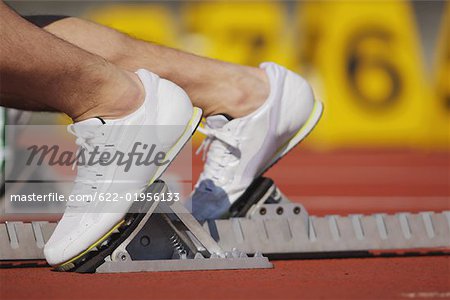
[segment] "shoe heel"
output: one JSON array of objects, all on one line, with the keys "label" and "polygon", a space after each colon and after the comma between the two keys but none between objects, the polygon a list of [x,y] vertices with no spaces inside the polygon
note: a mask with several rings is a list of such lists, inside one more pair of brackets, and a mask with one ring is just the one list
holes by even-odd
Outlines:
[{"label": "shoe heel", "polygon": [[315,100],[313,108],[311,113],[309,117],[303,126],[299,130],[295,135],[279,148],[267,166],[259,175],[260,176],[262,175],[275,164],[291,150],[296,146],[309,135],[318,123],[322,117],[324,108],[322,102]]}]

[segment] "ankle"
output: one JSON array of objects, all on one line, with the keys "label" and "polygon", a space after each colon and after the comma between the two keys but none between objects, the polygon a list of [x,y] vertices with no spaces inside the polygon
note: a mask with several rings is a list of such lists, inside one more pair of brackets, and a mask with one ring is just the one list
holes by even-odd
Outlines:
[{"label": "ankle", "polygon": [[99,94],[95,98],[98,100],[92,102],[94,104],[83,112],[72,117],[73,121],[77,122],[95,117],[101,117],[105,119],[118,119],[126,116],[137,110],[143,103],[145,96],[145,91],[137,75],[131,72],[123,71],[121,75],[110,78],[104,83]]},{"label": "ankle", "polygon": [[270,91],[268,79],[266,73],[262,70],[258,68],[243,67],[240,71],[236,73],[232,80],[231,86],[234,91],[231,95],[230,99],[224,103],[224,112],[234,118],[237,118],[245,116],[256,110],[265,103]]}]

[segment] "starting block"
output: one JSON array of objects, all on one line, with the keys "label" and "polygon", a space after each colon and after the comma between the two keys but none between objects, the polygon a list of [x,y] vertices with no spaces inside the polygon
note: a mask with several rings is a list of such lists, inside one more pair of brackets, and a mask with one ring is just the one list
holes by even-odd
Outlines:
[{"label": "starting block", "polygon": [[[163,271],[272,268],[269,258],[276,259],[322,257],[349,257],[367,255],[374,251],[389,251],[400,250],[404,253],[423,251],[427,252],[448,251],[450,247],[450,210],[438,213],[431,212],[342,216],[330,215],[322,217],[310,216],[307,211],[301,204],[293,203],[279,190],[271,179],[261,177],[256,179],[243,195],[231,207],[225,219],[211,220],[201,224],[178,202],[154,202],[147,201],[138,208],[137,213],[127,215],[125,225],[112,234],[102,245],[94,249],[86,257],[70,266],[71,271],[83,273],[105,273]],[[12,266],[18,262],[44,259],[42,250],[45,243],[50,237],[57,223],[50,222],[0,222],[0,259],[4,267]],[[149,187],[148,193],[164,193],[168,191],[167,185],[159,180]]]}]

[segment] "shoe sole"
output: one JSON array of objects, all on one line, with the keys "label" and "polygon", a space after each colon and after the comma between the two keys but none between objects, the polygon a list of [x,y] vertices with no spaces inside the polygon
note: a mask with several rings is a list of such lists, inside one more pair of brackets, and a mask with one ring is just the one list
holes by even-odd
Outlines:
[{"label": "shoe sole", "polygon": [[[169,155],[169,163],[160,167],[156,172],[153,178],[149,181],[148,185],[152,184],[153,182],[161,176],[181,150],[190,139],[199,125],[201,121],[202,117],[202,111],[200,108],[194,107],[192,116],[185,129],[183,133],[175,144],[165,155]],[[84,257],[95,248],[100,245],[109,237],[126,223],[126,219],[125,218],[120,221],[104,235],[95,242],[85,250],[76,256],[54,267],[54,271],[70,271],[76,266],[77,262],[83,260]]]},{"label": "shoe sole", "polygon": [[314,104],[313,109],[308,119],[305,123],[290,139],[277,149],[277,151],[267,165],[255,178],[262,176],[266,172],[273,166],[291,150],[307,137],[312,131],[318,123],[323,113],[323,106],[322,102],[316,100]]}]

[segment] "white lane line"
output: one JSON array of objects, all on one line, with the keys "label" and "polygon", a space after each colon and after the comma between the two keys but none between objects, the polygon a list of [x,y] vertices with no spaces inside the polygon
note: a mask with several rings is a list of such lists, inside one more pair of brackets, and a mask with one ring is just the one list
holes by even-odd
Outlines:
[{"label": "white lane line", "polygon": [[450,298],[450,291],[445,292],[441,292],[433,291],[431,292],[417,292],[401,293],[400,295],[405,298],[415,299],[416,298]]}]

